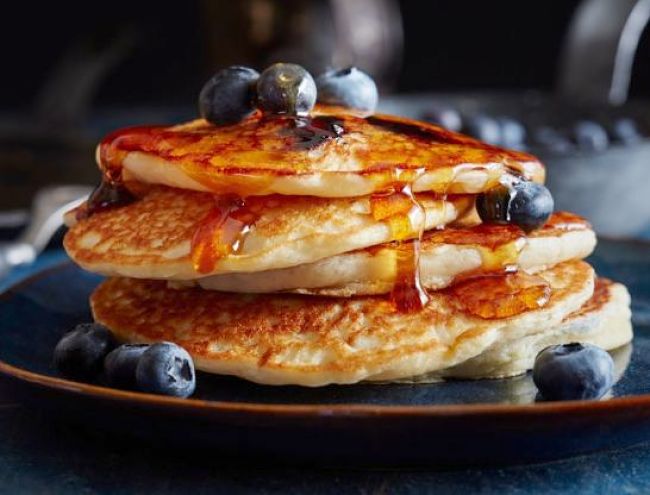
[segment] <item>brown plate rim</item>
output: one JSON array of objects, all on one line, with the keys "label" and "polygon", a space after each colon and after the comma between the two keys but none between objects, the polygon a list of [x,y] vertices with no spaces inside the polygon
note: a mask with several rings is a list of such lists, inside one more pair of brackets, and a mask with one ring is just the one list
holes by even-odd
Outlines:
[{"label": "brown plate rim", "polygon": [[[443,417],[512,416],[529,416],[598,413],[608,414],[615,411],[623,411],[643,407],[650,407],[650,394],[646,394],[618,397],[597,401],[583,401],[543,402],[527,404],[464,404],[408,405],[336,404],[277,404],[246,402],[213,401],[190,398],[185,399],[117,389],[88,383],[77,382],[53,376],[32,372],[0,360],[0,373],[31,385],[35,385],[60,392],[141,405],[158,406],[178,410],[220,413],[232,413],[312,418],[363,417],[374,416],[397,417],[410,416],[439,418]],[[73,264],[69,259],[39,271],[0,292],[0,301],[7,299],[17,290],[47,275]],[[639,243],[650,248],[650,240],[607,237],[602,235],[602,240]]]}]

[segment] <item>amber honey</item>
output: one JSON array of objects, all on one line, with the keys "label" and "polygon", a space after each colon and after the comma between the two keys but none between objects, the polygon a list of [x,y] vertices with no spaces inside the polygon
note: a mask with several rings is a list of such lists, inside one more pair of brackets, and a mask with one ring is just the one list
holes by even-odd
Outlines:
[{"label": "amber honey", "polygon": [[499,319],[511,317],[527,311],[541,308],[549,301],[551,294],[550,284],[543,278],[521,272],[514,273],[479,277],[459,282],[443,291],[452,296],[452,301],[467,313],[485,319]]},{"label": "amber honey", "polygon": [[258,217],[246,204],[244,200],[236,196],[224,196],[216,198],[216,204],[208,214],[200,223],[193,237],[191,247],[191,254],[194,267],[197,272],[204,274],[211,273],[215,268],[220,259],[232,253],[236,253],[241,247],[247,234]]},{"label": "amber honey", "polygon": [[[522,153],[506,151],[428,124],[387,116],[362,117],[346,113],[296,118],[268,118],[257,112],[240,124],[218,128],[206,122],[197,121],[180,127],[144,126],[124,129],[108,135],[99,145],[99,163],[102,174],[102,182],[79,213],[80,217],[133,202],[137,198],[122,180],[123,159],[131,152],[142,152],[176,164],[190,177],[216,193],[214,206],[198,226],[192,240],[191,256],[195,269],[202,274],[212,273],[221,258],[239,252],[264,208],[282,201],[291,201],[291,196],[259,196],[278,175],[296,175],[310,171],[311,158],[308,152],[332,142],[344,143],[348,132],[367,145],[355,148],[359,162],[369,165],[353,172],[371,181],[378,192],[370,196],[371,213],[375,220],[385,222],[397,244],[395,263],[395,283],[390,297],[399,311],[417,311],[430,299],[419,281],[420,244],[425,226],[425,211],[413,194],[412,185],[430,168],[443,168],[434,189],[444,199],[458,172],[476,164],[507,163],[515,174],[522,171],[520,163],[531,162],[531,157]],[[478,247],[483,257],[483,267],[480,272],[467,274],[457,287],[471,312],[485,318],[531,308],[534,302],[544,301],[542,286],[521,274],[484,277],[480,276],[508,273],[514,269],[526,237],[516,226],[479,226],[468,229],[439,230],[427,234],[427,240],[443,243],[471,244]],[[510,303],[498,308],[490,307],[490,303],[470,294],[475,289],[483,294],[505,294]],[[566,229],[574,220],[567,217],[557,229]],[[238,161],[223,158],[239,154],[245,158]],[[432,147],[436,149],[434,162],[430,160]]]},{"label": "amber honey", "polygon": [[[425,171],[421,169],[415,169],[405,170],[397,168],[390,171],[393,182],[390,188],[386,192],[374,194],[370,197],[371,213],[376,220],[384,221],[390,227],[392,236],[398,243],[396,253],[395,280],[390,297],[397,310],[403,312],[412,312],[422,309],[429,300],[428,294],[420,282],[419,267],[420,243],[424,230],[425,222],[425,210],[412,193],[412,182]],[[408,242],[402,241],[414,237],[414,241]]]}]

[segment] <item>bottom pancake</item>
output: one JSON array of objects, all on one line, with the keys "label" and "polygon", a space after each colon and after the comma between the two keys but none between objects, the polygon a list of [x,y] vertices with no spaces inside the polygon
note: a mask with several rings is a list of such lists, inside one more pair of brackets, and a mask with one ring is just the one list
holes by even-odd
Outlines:
[{"label": "bottom pancake", "polygon": [[575,342],[593,344],[608,350],[616,349],[630,342],[633,336],[631,321],[630,296],[624,285],[600,278],[596,282],[593,297],[578,310],[570,315],[559,325],[519,339],[498,343],[478,356],[449,369],[441,371],[437,376],[459,378],[502,378],[518,375],[532,369],[537,354],[548,346]]},{"label": "bottom pancake", "polygon": [[[594,271],[586,262],[574,261],[561,264],[539,273],[535,280],[544,282],[549,290],[540,296],[537,285],[529,288],[516,285],[514,275],[501,277],[506,283],[501,290],[491,282],[496,291],[488,295],[466,291],[471,285],[432,293],[430,302],[422,311],[406,314],[396,312],[392,303],[384,297],[331,298],[294,295],[259,295],[222,293],[192,288],[177,290],[167,288],[165,282],[120,278],[109,279],[100,285],[91,297],[91,305],[96,320],[110,328],[120,340],[132,342],[173,341],[186,348],[193,358],[198,369],[213,373],[233,375],[263,384],[321,386],[333,383],[354,383],[364,380],[389,380],[415,376],[455,366],[483,353],[501,341],[512,341],[561,324],[566,317],[581,307],[593,295]],[[479,298],[478,306],[470,305],[474,298]]]}]

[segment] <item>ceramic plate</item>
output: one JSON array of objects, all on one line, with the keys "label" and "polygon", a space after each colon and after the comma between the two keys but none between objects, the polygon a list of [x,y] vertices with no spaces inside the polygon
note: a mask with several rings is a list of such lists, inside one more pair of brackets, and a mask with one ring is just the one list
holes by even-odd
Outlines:
[{"label": "ceramic plate", "polygon": [[67,262],[42,272],[0,295],[0,372],[8,376],[17,393],[34,404],[87,426],[111,429],[156,441],[180,443],[231,455],[253,455],[292,460],[314,460],[337,463],[346,462],[420,464],[443,464],[528,461],[556,458],[606,448],[622,447],[650,439],[650,243],[604,240],[591,260],[600,274],[626,283],[632,292],[635,330],[634,343],[613,353],[621,377],[608,399],[594,402],[535,403],[536,390],[529,375],[502,380],[466,381],[411,385],[407,384],[335,386],[313,389],[294,387],[266,387],[231,378],[199,374],[196,395],[191,399],[174,399],[63,380],[51,366],[52,350],[62,334],[77,323],[90,320],[87,298],[100,279]]}]

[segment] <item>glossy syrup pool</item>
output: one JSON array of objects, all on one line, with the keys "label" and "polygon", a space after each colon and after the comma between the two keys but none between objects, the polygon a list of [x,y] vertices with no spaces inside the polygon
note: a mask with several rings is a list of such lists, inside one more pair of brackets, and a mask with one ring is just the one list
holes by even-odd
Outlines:
[{"label": "glossy syrup pool", "polygon": [[[314,389],[295,387],[273,387],[257,385],[242,380],[199,373],[196,397],[210,400],[297,404],[313,403],[411,405],[486,403],[529,403],[535,400],[536,390],[529,375],[507,379],[474,381],[453,381],[429,384],[364,384],[326,387]],[[89,321],[88,295],[101,279],[69,264],[59,269],[44,273],[29,283],[0,296],[0,360],[37,373],[58,376],[51,364],[52,351],[61,335],[79,322]],[[635,330],[634,344],[614,352],[618,373],[623,376],[613,389],[614,396],[650,394],[650,315],[650,245],[632,242],[602,241],[590,260],[600,274],[626,283],[632,293]]]}]

